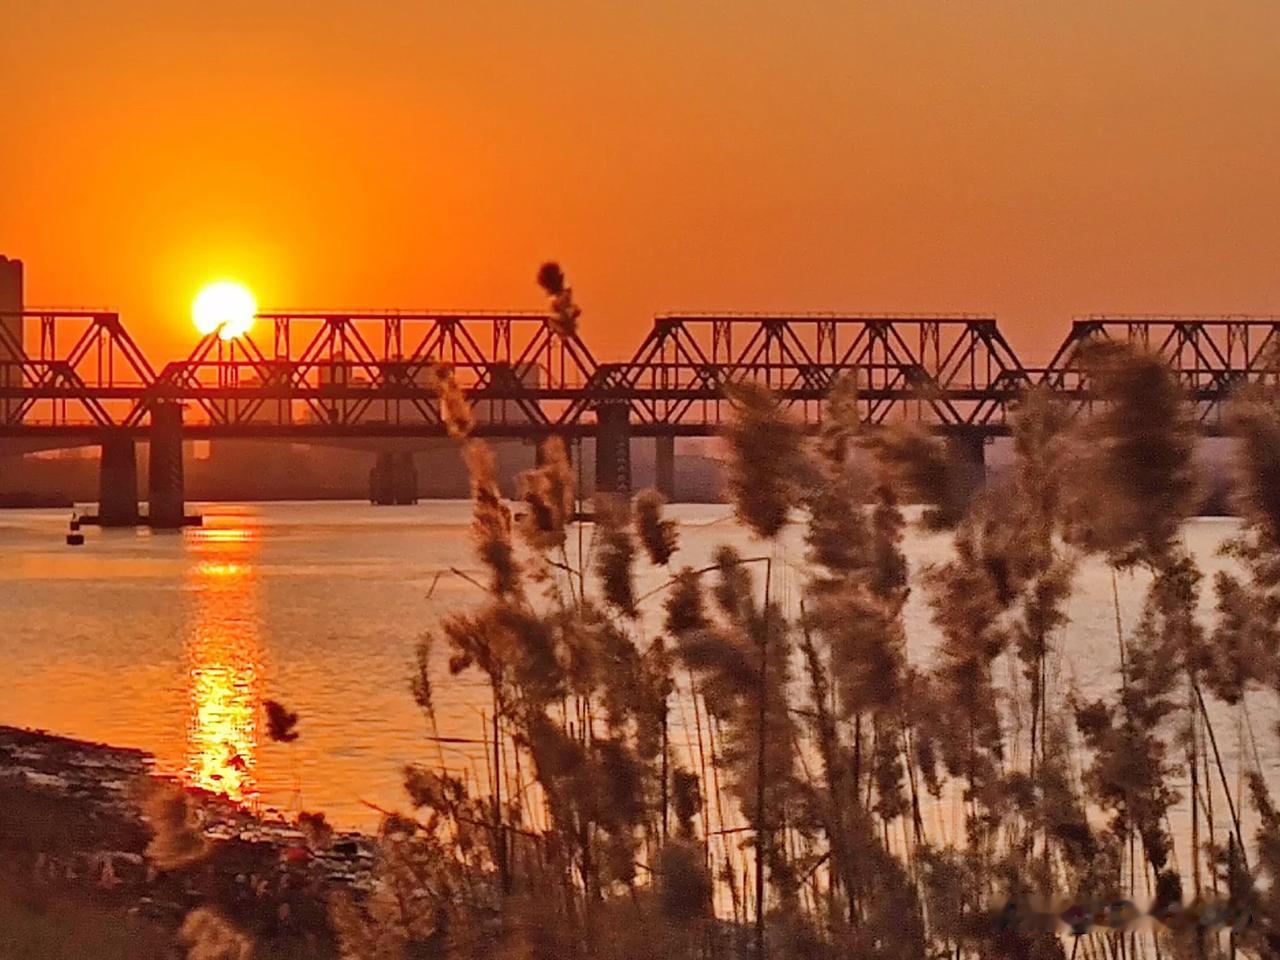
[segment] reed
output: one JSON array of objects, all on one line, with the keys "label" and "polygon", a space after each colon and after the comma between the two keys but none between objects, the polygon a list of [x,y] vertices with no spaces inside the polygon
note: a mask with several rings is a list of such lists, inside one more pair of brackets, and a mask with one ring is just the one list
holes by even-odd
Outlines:
[{"label": "reed", "polygon": [[[422,645],[413,696],[432,714],[431,650],[443,649],[453,674],[474,673],[491,688],[488,791],[424,764],[405,771],[414,818],[388,818],[376,890],[333,906],[348,957],[742,958],[1008,958],[1274,955],[1280,939],[1280,823],[1261,774],[1251,769],[1247,797],[1232,789],[1214,719],[1258,690],[1280,691],[1280,513],[1274,506],[1280,425],[1267,398],[1235,419],[1246,453],[1238,486],[1248,522],[1232,549],[1242,573],[1217,576],[1215,620],[1202,611],[1203,577],[1183,543],[1182,526],[1198,505],[1192,416],[1179,384],[1159,360],[1127,347],[1104,344],[1080,356],[1094,396],[1092,415],[1075,419],[1047,393],[1029,392],[1012,422],[1014,463],[1006,477],[959,510],[945,448],[915,426],[862,430],[855,383],[836,385],[822,430],[811,438],[766,390],[741,385],[730,390],[728,490],[737,518],[763,542],[759,557],[722,547],[708,566],[682,565],[678,532],[657,493],[597,500],[590,546],[568,554],[577,488],[563,448],[553,443],[519,485],[527,510],[516,542],[487,450],[456,417],[472,475],[477,552],[488,573],[483,601],[444,619]],[[1116,572],[1118,662],[1112,690],[1086,701],[1059,678],[1060,639],[1081,565],[1102,562]],[[1216,889],[1254,921],[1228,936],[1183,923],[1113,932],[1095,926],[1114,902],[1146,892],[1168,920],[1188,884],[1201,897]],[[909,523],[901,502],[933,501],[918,523],[947,537],[945,558],[913,570],[902,544]],[[572,337],[580,315],[558,267],[542,271],[557,336]],[[911,591],[922,591],[933,623],[931,654],[912,660],[904,617]],[[1028,919],[1055,895],[1090,904],[1066,927]],[[1139,621],[1126,631],[1118,616],[1121,587],[1144,589]],[[1170,828],[1172,810],[1191,808],[1191,844],[1180,844]],[[804,563],[789,560],[783,538],[793,524],[803,531]],[[1214,830],[1215,794],[1232,818],[1225,835]],[[658,573],[661,587],[641,594],[638,577]]]}]

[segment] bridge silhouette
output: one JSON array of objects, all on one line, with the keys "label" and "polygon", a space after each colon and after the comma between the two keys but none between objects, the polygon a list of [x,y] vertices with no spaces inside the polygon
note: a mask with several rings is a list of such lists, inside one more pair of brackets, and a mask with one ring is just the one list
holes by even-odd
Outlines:
[{"label": "bridge silhouette", "polygon": [[[1080,407],[1090,402],[1078,350],[1089,341],[1106,338],[1135,342],[1163,357],[1182,379],[1206,433],[1220,432],[1225,401],[1242,382],[1274,382],[1279,316],[1093,316],[1075,320],[1045,367],[1022,363],[991,315],[671,314],[658,316],[629,361],[600,363],[580,334],[556,332],[544,314],[467,312],[301,312],[260,314],[250,334],[233,340],[205,335],[187,357],[156,366],[146,357],[116,312],[29,308],[0,315],[0,439],[19,440],[30,448],[96,444],[102,447],[100,516],[107,523],[137,520],[136,442],[149,442],[151,522],[164,526],[182,522],[182,440],[207,438],[245,438],[314,441],[432,438],[447,436],[435,391],[440,367],[449,368],[475,410],[477,435],[535,440],[553,435],[595,440],[597,489],[629,489],[631,438],[656,438],[658,486],[672,492],[675,437],[715,435],[730,411],[725,388],[744,381],[766,385],[805,423],[821,422],[824,398],[837,379],[851,374],[859,381],[859,409],[866,424],[918,421],[947,436],[958,458],[980,467],[986,439],[1007,433],[1013,404],[1031,386],[1044,384]],[[392,476],[404,466],[388,452],[379,465]]]}]

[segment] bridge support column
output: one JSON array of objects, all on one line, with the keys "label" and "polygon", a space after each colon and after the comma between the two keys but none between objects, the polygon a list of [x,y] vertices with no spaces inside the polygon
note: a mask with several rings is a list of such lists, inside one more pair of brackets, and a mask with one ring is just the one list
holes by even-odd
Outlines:
[{"label": "bridge support column", "polygon": [[182,409],[180,403],[157,403],[151,410],[151,428],[148,496],[149,524],[155,528],[178,528],[183,526],[185,517],[185,499],[182,431]]},{"label": "bridge support column", "polygon": [[630,424],[628,404],[601,404],[596,409],[598,428],[596,438],[595,488],[597,492],[626,495],[631,492]]},{"label": "bridge support column", "polygon": [[949,437],[947,441],[949,460],[949,479],[948,502],[941,505],[951,516],[959,516],[965,512],[974,498],[984,486],[986,477],[985,464],[985,437],[979,432],[959,434]]},{"label": "bridge support column", "polygon": [[418,503],[418,475],[412,453],[385,451],[379,454],[369,475],[369,490],[370,502],[375,505],[409,505]]},{"label": "bridge support column", "polygon": [[101,527],[124,527],[137,525],[139,518],[136,448],[133,439],[126,437],[113,437],[102,443],[100,456],[98,517]]},{"label": "bridge support column", "polygon": [[655,437],[655,486],[659,493],[669,501],[674,501],[676,497],[675,488],[675,436],[670,434],[663,434]]}]

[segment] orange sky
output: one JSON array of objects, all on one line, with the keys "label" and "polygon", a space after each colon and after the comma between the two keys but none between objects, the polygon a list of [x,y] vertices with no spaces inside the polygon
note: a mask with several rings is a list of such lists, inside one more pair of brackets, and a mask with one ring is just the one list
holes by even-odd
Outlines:
[{"label": "orange sky", "polygon": [[193,340],[188,304],[203,281],[231,275],[251,285],[263,306],[540,307],[532,277],[541,259],[560,258],[586,307],[586,337],[604,359],[627,353],[655,310],[776,309],[995,311],[1029,363],[1060,337],[1071,314],[1091,311],[1280,312],[1280,4],[1273,0],[790,0],[593,0],[304,0],[46,0],[14,3],[0,17],[0,252],[27,260],[30,302],[116,306],[152,354],[181,351]]}]

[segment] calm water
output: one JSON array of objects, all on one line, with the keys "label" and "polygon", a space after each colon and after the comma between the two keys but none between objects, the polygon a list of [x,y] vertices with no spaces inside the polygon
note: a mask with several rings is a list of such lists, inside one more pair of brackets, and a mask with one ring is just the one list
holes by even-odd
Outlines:
[{"label": "calm water", "polygon": [[[166,769],[209,787],[282,809],[323,809],[338,823],[369,826],[377,816],[366,803],[401,805],[400,769],[406,762],[441,758],[407,689],[415,639],[446,612],[478,601],[478,590],[450,572],[451,566],[474,571],[468,539],[469,504],[436,502],[398,509],[353,503],[200,505],[206,526],[177,533],[88,530],[84,548],[64,546],[66,511],[0,511],[0,722],[152,750]],[[1116,678],[1115,610],[1109,571],[1090,565],[1082,571],[1056,669],[1059,684],[1099,695],[1109,691]],[[683,563],[705,564],[718,543],[733,542],[750,556],[761,553],[718,506],[677,506],[671,512],[683,522]],[[488,690],[446,675],[441,651],[437,695],[442,735],[479,737]],[[277,698],[301,714],[301,739],[291,746],[270,743],[262,727],[260,701]],[[1187,537],[1209,576],[1223,565],[1215,550],[1235,528],[1230,520],[1201,520],[1191,524]],[[922,594],[914,592],[908,612],[913,659],[927,659],[932,638]],[[778,553],[782,596],[795,597],[803,548],[795,531]],[[1259,697],[1252,716],[1268,771],[1274,766],[1274,707]],[[946,541],[913,533],[907,550],[914,565],[945,557]],[[1235,712],[1222,718],[1219,736],[1232,763],[1245,736]],[[1135,621],[1143,581],[1121,579],[1121,616],[1127,627]],[[483,770],[483,760],[456,749],[443,755],[447,764],[461,770]],[[665,576],[649,570],[640,577],[642,591]]]}]

